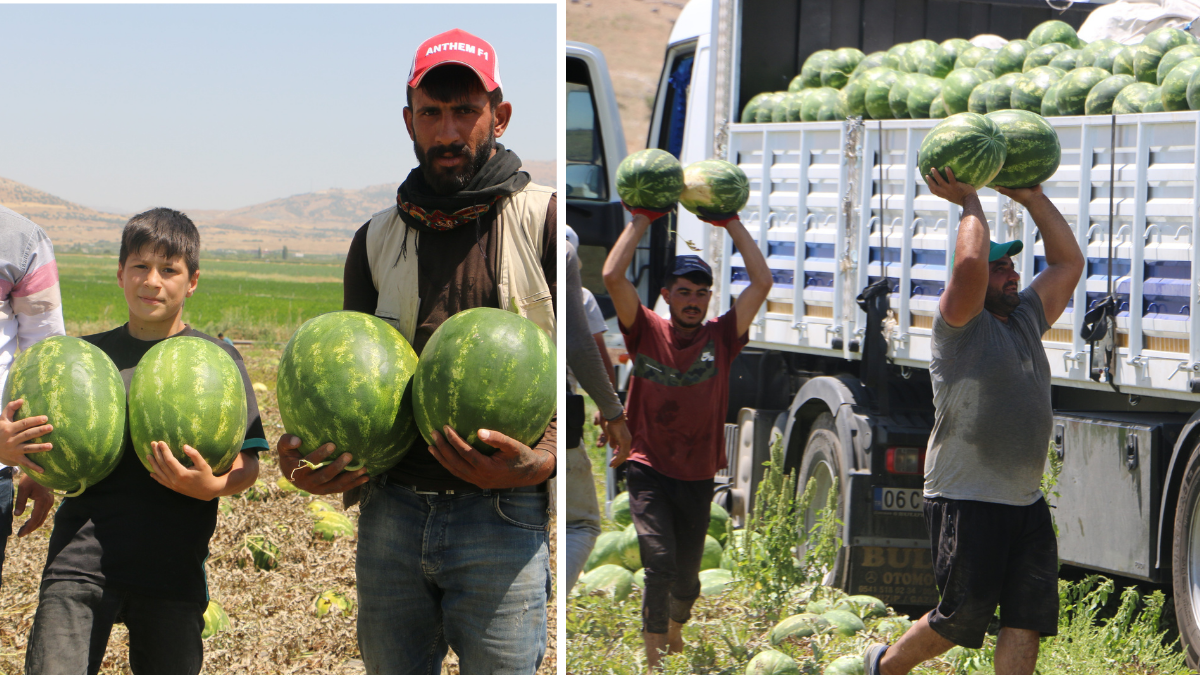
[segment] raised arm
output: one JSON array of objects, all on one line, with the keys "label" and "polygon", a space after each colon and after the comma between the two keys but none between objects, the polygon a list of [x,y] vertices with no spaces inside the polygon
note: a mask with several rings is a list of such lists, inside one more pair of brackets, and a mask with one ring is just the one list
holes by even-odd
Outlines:
[{"label": "raised arm", "polygon": [[757,314],[759,309],[766,298],[773,284],[772,274],[758,245],[746,229],[739,219],[733,219],[724,226],[744,261],[750,281],[749,286],[741,292],[735,304],[738,336],[745,335]]},{"label": "raised arm", "polygon": [[652,222],[645,214],[637,213],[622,233],[608,255],[602,269],[604,283],[612,301],[621,325],[627,328],[631,328],[637,316],[641,302],[638,297],[636,287],[627,279],[626,272],[632,262],[638,243]]},{"label": "raised arm", "polygon": [[983,311],[989,280],[989,265],[990,235],[987,221],[975,190],[971,185],[956,181],[952,170],[947,168],[945,178],[935,168],[925,179],[932,193],[960,206],[962,213],[959,225],[953,261],[953,267],[947,280],[946,288],[939,300],[939,309],[943,319],[951,326],[961,327]]},{"label": "raised arm", "polygon": [[1013,199],[1026,208],[1041,233],[1047,266],[1032,280],[1031,285],[1037,292],[1043,306],[1047,322],[1052,325],[1061,315],[1071,298],[1083,272],[1085,261],[1074,233],[1059,211],[1038,185],[1032,188],[1012,190],[997,187],[1000,193]]}]

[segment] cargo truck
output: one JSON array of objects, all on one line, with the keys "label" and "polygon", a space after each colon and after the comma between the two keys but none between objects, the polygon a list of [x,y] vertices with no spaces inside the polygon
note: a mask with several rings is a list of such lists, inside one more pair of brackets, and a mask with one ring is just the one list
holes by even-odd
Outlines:
[{"label": "cargo truck", "polygon": [[[1077,2],[1062,14],[1040,1],[955,2],[932,0],[691,0],[677,20],[667,49],[647,141],[688,163],[717,156],[741,166],[751,181],[750,201],[740,215],[772,267],[775,285],[750,330],[749,345],[733,367],[727,437],[728,469],[718,496],[738,519],[754,508],[753,495],[772,442],[782,440],[787,468],[825,493],[837,482],[843,545],[828,582],[897,605],[932,606],[937,598],[922,510],[923,465],[934,414],[928,370],[931,328],[960,214],[955,206],[931,195],[915,169],[919,143],[938,120],[740,124],[739,112],[752,95],[783,89],[816,49],[855,46],[867,53],[924,37],[935,41],[991,33],[1013,40],[1053,17],[1078,27],[1097,4]],[[1171,598],[1190,666],[1196,668],[1200,636],[1200,272],[1197,260],[1200,112],[1049,118],[1063,145],[1060,170],[1042,186],[1074,229],[1088,262],[1071,304],[1043,339],[1053,378],[1054,431],[1048,447],[1048,469],[1057,480],[1050,495],[1062,564],[1161,585]],[[603,60],[584,44],[568,48],[568,222],[580,233],[584,258],[596,273],[584,282],[604,300],[598,265],[624,223],[612,179],[625,149]],[[629,274],[651,307],[675,254],[700,253],[715,269],[713,315],[726,311],[748,282],[740,256],[723,233],[681,209],[648,235]],[[1044,251],[1028,213],[993,190],[980,191],[994,240],[1026,242],[1015,263],[1025,286],[1044,265]],[[1086,311],[1109,295],[1109,269],[1118,303],[1112,359],[1080,337]],[[870,283],[887,278],[888,312],[870,318],[855,299]],[[866,356],[870,336],[879,336],[886,352]],[[571,181],[589,175],[587,187]]]}]

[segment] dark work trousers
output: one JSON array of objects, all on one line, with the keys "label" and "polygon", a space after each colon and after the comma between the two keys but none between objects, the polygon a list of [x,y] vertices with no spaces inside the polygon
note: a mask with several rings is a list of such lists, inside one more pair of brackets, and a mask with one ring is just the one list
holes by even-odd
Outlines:
[{"label": "dark work trousers", "polygon": [[664,634],[668,629],[668,617],[681,624],[690,619],[692,606],[700,593],[699,574],[709,522],[714,480],[684,481],[670,478],[639,462],[627,462],[627,482],[632,520],[638,534],[640,555],[645,572],[645,587],[643,595],[643,630],[648,633]]}]

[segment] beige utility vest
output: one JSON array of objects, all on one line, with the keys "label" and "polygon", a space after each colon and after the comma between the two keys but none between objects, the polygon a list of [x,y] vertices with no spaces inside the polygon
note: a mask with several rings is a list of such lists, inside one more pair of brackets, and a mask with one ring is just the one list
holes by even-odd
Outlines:
[{"label": "beige utility vest", "polygon": [[[522,190],[498,202],[497,226],[493,236],[499,236],[497,294],[502,309],[517,313],[542,327],[553,339],[556,334],[556,322],[550,291],[541,266],[544,226],[549,201],[556,191],[552,188],[531,183]],[[375,315],[398,329],[411,344],[414,338],[420,301],[418,294],[417,231],[406,227],[396,205],[374,215],[368,226],[366,245],[371,276],[379,295]],[[401,257],[400,252],[407,239],[406,255]]]}]

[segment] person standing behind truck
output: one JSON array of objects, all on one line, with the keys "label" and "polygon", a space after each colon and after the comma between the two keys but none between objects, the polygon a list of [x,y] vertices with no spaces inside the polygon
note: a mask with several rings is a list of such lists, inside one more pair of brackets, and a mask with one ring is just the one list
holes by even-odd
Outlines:
[{"label": "person standing behind truck", "polygon": [[1049,364],[1040,338],[1064,311],[1081,277],[1085,261],[1072,230],[1040,187],[996,190],[1025,207],[1041,233],[1047,265],[1024,291],[1018,292],[1019,277],[1010,258],[1024,246],[1018,239],[1001,245],[990,241],[988,225],[974,187],[957,181],[948,167],[944,178],[934,169],[925,180],[933,193],[963,208],[949,277],[934,324],[930,368],[936,415],[925,468],[924,513],[929,530],[940,602],[893,645],[871,645],[864,654],[865,675],[901,675],[957,645],[979,649],[998,604],[1002,617],[994,664],[997,675],[1027,675],[1035,671],[1040,637],[1056,635],[1058,622],[1057,543],[1049,510],[1040,488],[1053,423]]},{"label": "person standing behind truck", "polygon": [[663,214],[632,208],[634,216],[613,247],[603,266],[603,280],[612,300],[629,353],[635,357],[627,399],[627,416],[634,443],[626,471],[631,514],[645,571],[642,616],[647,663],[651,671],[657,669],[662,655],[682,652],[681,630],[700,591],[699,574],[716,472],[725,467],[724,428],[728,398],[730,363],[748,341],[748,329],[772,286],[772,274],[758,246],[737,217],[706,221],[725,228],[744,260],[750,281],[727,314],[705,323],[713,280],[710,266],[696,255],[678,256],[661,292],[671,312],[668,322],[643,305],[626,274],[638,244],[654,218]]}]

